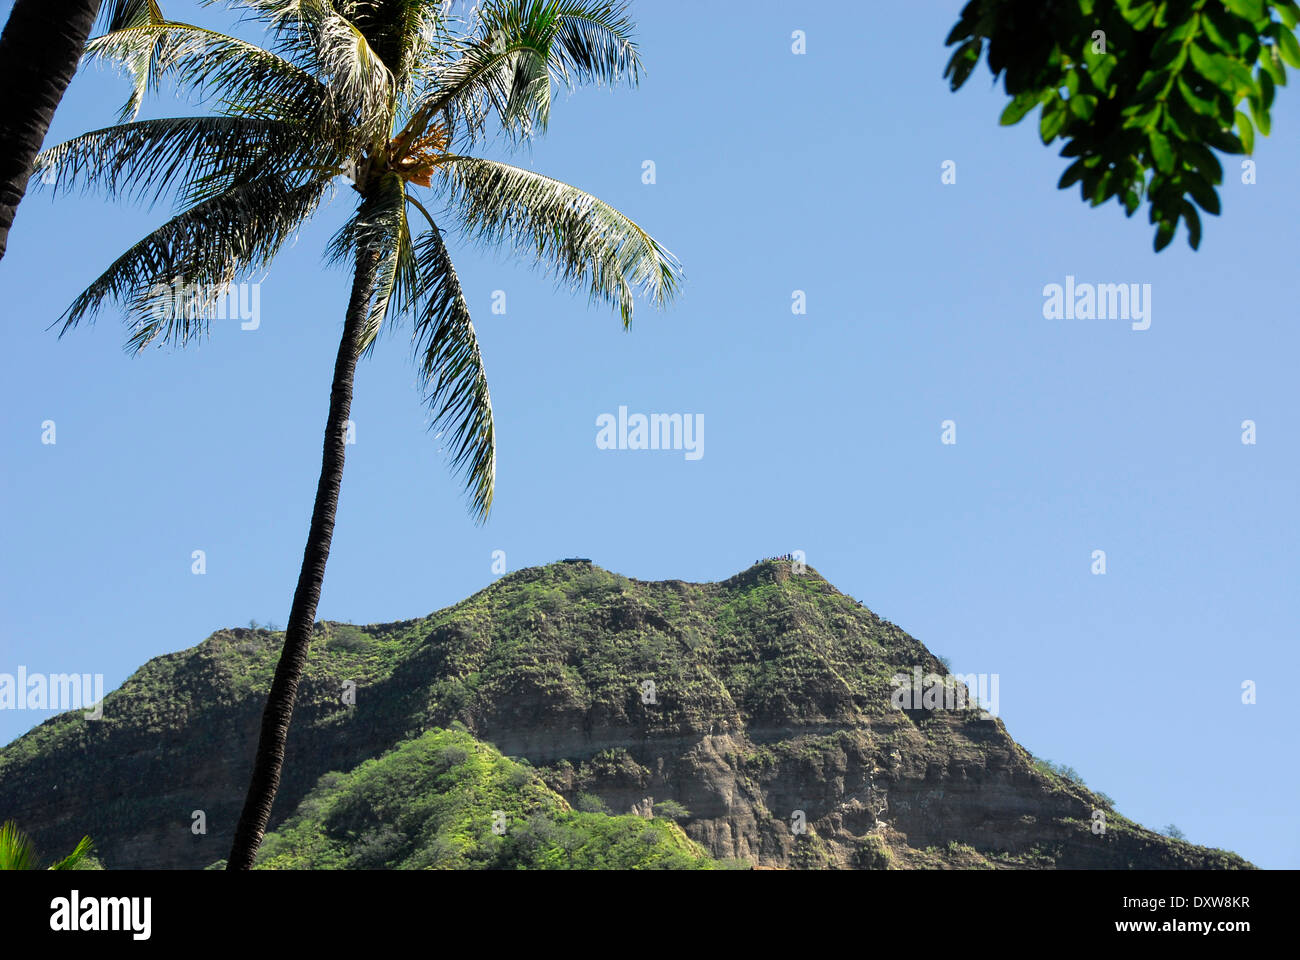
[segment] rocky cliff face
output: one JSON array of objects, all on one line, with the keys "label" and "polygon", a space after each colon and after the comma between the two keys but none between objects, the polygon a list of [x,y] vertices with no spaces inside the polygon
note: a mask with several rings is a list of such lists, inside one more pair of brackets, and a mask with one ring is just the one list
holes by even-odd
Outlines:
[{"label": "rocky cliff face", "polygon": [[[570,799],[592,793],[620,815],[671,799],[689,811],[682,828],[714,856],[774,867],[976,867],[1217,868],[1250,866],[1234,855],[1168,839],[1133,824],[1084,787],[1039,769],[996,717],[925,701],[899,708],[893,701],[896,674],[947,674],[920,643],[833,588],[810,568],[796,574],[788,562],[769,561],[721,583],[639,582],[581,563],[519,570],[459,604],[424,619],[384,625],[319,624],[300,697],[273,826],[287,819],[324,772],[349,770],[430,729],[454,726],[535,767],[549,788]],[[0,819],[15,819],[46,850],[64,849],[89,832],[106,867],[203,867],[225,856],[246,785],[260,713],[282,637],[263,631],[221,630],[197,647],[149,662],[105,700],[103,721],[85,721],[78,712],[54,718],[0,751]],[[196,810],[205,818],[207,833],[193,832]],[[1092,830],[1096,816],[1105,816],[1105,833]]]}]

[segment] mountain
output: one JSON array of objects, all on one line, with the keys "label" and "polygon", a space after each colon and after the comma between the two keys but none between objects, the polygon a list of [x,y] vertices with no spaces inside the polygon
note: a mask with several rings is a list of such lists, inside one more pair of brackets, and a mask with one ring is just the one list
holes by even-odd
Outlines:
[{"label": "mountain", "polygon": [[[642,582],[576,560],[521,570],[427,618],[382,625],[318,624],[299,698],[263,865],[340,866],[374,864],[542,865],[587,844],[601,863],[618,862],[635,811],[663,829],[635,865],[705,865],[686,836],[716,861],[771,867],[1245,868],[1240,856],[1163,837],[1124,818],[1102,797],[1035,760],[1012,739],[1001,720],[963,703],[967,687],[953,683],[947,704],[927,694],[909,703],[893,677],[925,676],[928,690],[949,672],[922,644],[836,589],[812,569],[772,559],[719,583]],[[261,709],[283,638],[276,632],[242,629],[220,630],[195,648],[153,659],[104,699],[103,719],[86,721],[78,711],[52,718],[0,751],[0,820],[13,819],[45,850],[66,849],[89,832],[106,867],[204,868],[226,856],[255,750]],[[507,838],[541,810],[547,821],[527,828],[550,837],[525,850],[486,839],[496,810],[507,812]],[[498,775],[518,780],[510,797],[483,786]],[[376,805],[375,782],[407,784]],[[663,814],[681,822],[679,837]],[[447,852],[458,835],[461,854]]]}]

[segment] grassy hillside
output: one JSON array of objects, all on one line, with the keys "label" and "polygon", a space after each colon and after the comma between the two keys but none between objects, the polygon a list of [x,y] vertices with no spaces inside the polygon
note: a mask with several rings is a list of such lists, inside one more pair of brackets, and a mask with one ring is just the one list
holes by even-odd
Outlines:
[{"label": "grassy hillside", "polygon": [[256,867],[263,869],[700,869],[714,866],[713,861],[670,820],[574,811],[564,799],[545,786],[536,772],[459,731],[433,730],[347,772],[325,774],[287,822],[265,839]]}]

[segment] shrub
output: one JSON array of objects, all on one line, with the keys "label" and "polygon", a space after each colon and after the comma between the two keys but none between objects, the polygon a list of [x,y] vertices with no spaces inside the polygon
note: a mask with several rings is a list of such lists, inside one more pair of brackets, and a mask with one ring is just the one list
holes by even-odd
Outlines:
[{"label": "shrub", "polygon": [[458,766],[463,763],[468,759],[469,754],[467,749],[458,745],[453,744],[445,747],[441,750],[441,759],[449,768]]},{"label": "shrub", "polygon": [[603,799],[591,793],[581,793],[575,799],[573,805],[577,811],[588,813],[610,814],[610,809]]},{"label": "shrub", "polygon": [[1053,775],[1080,786],[1086,786],[1084,779],[1074,768],[1068,765],[1055,763],[1049,760],[1034,758],[1033,767],[1041,773]]},{"label": "shrub", "polygon": [[654,816],[678,821],[690,818],[690,812],[681,804],[673,800],[664,800],[653,805]]},{"label": "shrub", "polygon": [[352,869],[382,869],[388,866],[407,845],[406,838],[389,824],[382,824],[376,829],[367,832],[351,847],[348,866]]},{"label": "shrub", "polygon": [[892,863],[892,855],[889,849],[879,838],[869,836],[864,839],[854,852],[852,859],[853,866],[858,869],[866,869],[879,870],[888,869]]}]

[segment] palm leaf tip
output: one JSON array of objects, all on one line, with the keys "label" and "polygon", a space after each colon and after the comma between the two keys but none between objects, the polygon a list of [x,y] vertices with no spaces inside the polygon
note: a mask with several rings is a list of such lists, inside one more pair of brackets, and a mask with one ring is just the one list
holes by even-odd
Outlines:
[{"label": "palm leaf tip", "polygon": [[[14,821],[5,821],[0,827],[0,870],[34,870],[39,869],[38,857],[34,845],[28,836],[20,830]],[[85,836],[78,843],[72,852],[61,860],[51,865],[48,870],[75,870],[93,849],[93,843],[89,836]]]},{"label": "palm leaf tip", "polygon": [[575,287],[586,286],[592,301],[602,301],[617,307],[625,327],[630,325],[635,297],[639,294],[658,306],[666,305],[674,296],[684,275],[678,259],[629,217],[592,195],[563,182],[519,167],[475,157],[447,156],[439,168],[447,177],[447,188],[467,235],[486,244],[505,242],[533,255],[538,265],[550,265],[560,282]]},{"label": "palm leaf tip", "polygon": [[628,0],[490,0],[481,8],[482,28],[487,40],[506,46],[517,40],[527,40],[540,55],[545,69],[571,86],[585,82],[610,85],[625,81],[632,85],[637,83],[642,65],[633,35],[635,24],[630,15]]},{"label": "palm leaf tip", "polygon": [[163,22],[165,18],[156,0],[109,0],[101,7],[100,17],[105,30],[109,32],[146,24]]},{"label": "palm leaf tip", "polygon": [[99,311],[109,298],[123,305],[131,334],[126,348],[134,353],[157,339],[180,347],[205,333],[211,314],[188,294],[178,311],[157,309],[172,279],[180,279],[190,293],[202,295],[226,288],[235,278],[265,266],[320,203],[330,183],[323,178],[295,188],[279,177],[267,177],[248,183],[242,183],[177,215],[131,247],[73,301],[62,316],[62,334]]},{"label": "palm leaf tip", "polygon": [[74,849],[67,857],[50,866],[49,870],[71,870],[77,868],[90,853],[93,848],[93,842],[89,836],[83,836]]},{"label": "palm leaf tip", "polygon": [[464,477],[473,515],[479,523],[486,522],[494,499],[496,464],[495,423],[487,375],[470,314],[458,277],[439,229],[433,223],[414,245],[417,281],[413,294],[414,316],[413,342],[427,405],[431,412],[430,429],[450,431],[450,465],[454,473]]},{"label": "palm leaf tip", "polygon": [[575,0],[558,3],[557,27],[553,43],[557,49],[557,61],[563,73],[574,72],[580,77],[612,85],[623,81],[636,86],[642,66],[633,36],[634,24],[628,13],[629,3]]},{"label": "palm leaf tip", "polygon": [[13,821],[7,821],[0,825],[0,870],[27,870],[36,868],[36,854],[30,840],[17,826]]}]

